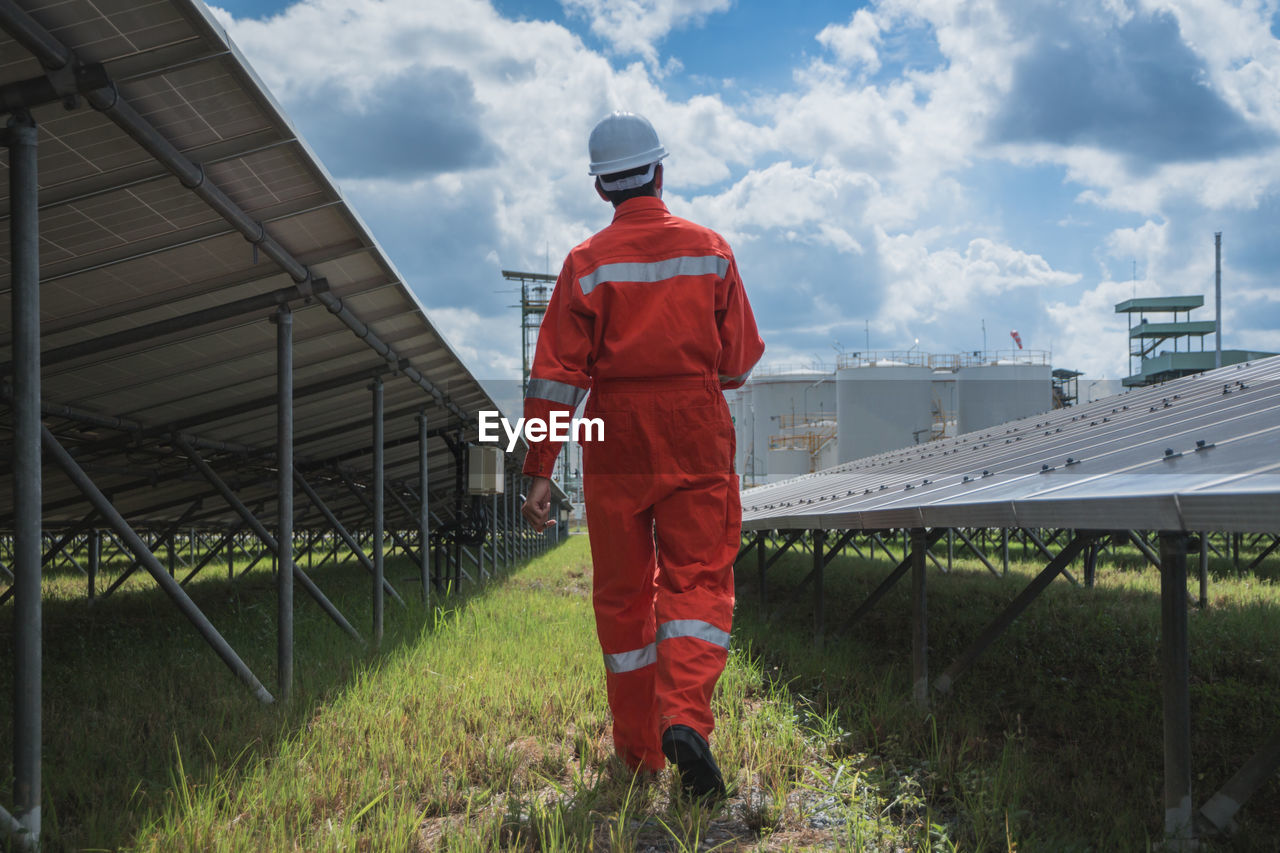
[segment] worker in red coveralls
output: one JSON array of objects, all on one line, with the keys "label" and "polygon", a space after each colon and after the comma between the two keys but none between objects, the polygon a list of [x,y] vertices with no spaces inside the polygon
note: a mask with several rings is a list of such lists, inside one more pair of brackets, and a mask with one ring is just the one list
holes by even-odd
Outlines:
[{"label": "worker in red coveralls", "polygon": [[[732,565],[740,546],[741,516],[733,424],[722,391],[741,386],[764,350],[731,249],[718,233],[670,214],[661,199],[665,150],[651,124],[639,115],[617,111],[598,123],[589,137],[590,170],[598,195],[615,206],[612,224],[570,251],[559,275],[540,332],[525,401],[525,418],[549,420],[553,412],[572,413],[590,390],[584,415],[603,420],[604,439],[583,442],[583,479],[593,563],[593,604],[603,653],[616,754],[633,770],[661,771],[665,757],[678,766],[684,791],[695,797],[722,797],[726,787],[708,744],[714,725],[709,701],[727,658],[734,600]],[[560,443],[546,440],[531,442],[523,471],[532,481],[521,513],[539,532],[549,526],[550,480]]]}]

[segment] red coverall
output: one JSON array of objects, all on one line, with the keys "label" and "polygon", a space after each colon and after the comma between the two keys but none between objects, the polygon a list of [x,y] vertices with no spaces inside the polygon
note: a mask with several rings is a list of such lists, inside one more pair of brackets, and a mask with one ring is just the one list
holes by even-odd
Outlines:
[{"label": "red coverall", "polygon": [[[526,418],[549,419],[552,411],[572,412],[591,389],[584,416],[604,420],[603,441],[583,441],[584,492],[593,562],[593,605],[604,658],[616,753],[632,768],[662,769],[661,732],[672,724],[685,724],[709,739],[713,729],[710,698],[726,661],[734,598],[732,564],[740,544],[741,516],[738,479],[733,470],[735,434],[722,389],[740,387],[764,350],[730,247],[716,232],[671,215],[658,197],[637,197],[618,205],[612,224],[571,251],[558,278],[540,332],[524,410]],[[549,440],[531,443],[523,472],[550,478],[560,444]]]}]

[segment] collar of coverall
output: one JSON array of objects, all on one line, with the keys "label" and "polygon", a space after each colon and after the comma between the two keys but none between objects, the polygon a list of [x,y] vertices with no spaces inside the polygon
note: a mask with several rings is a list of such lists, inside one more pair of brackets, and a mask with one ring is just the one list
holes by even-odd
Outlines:
[{"label": "collar of coverall", "polygon": [[668,212],[666,205],[660,198],[649,196],[640,196],[627,199],[616,207],[613,217],[614,222],[626,216],[641,214],[648,211],[659,211],[664,213]]}]

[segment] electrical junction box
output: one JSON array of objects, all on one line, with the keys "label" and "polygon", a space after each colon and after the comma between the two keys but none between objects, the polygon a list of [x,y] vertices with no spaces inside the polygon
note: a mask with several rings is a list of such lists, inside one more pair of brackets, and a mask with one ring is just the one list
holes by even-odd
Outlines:
[{"label": "electrical junction box", "polygon": [[495,495],[504,493],[504,452],[499,445],[469,445],[468,450],[468,494],[473,495]]}]

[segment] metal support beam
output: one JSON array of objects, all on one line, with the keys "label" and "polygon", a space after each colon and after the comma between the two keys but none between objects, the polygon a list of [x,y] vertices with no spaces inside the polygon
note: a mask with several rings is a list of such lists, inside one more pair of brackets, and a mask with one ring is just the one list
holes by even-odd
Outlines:
[{"label": "metal support beam", "polygon": [[977,659],[1051,583],[1080,553],[1093,540],[1093,534],[1081,533],[1065,546],[1022,592],[993,620],[983,632],[947,669],[936,681],[935,688],[939,693],[946,694],[951,691],[955,680],[970,668]]},{"label": "metal support beam", "polygon": [[88,542],[88,564],[87,597],[91,602],[96,597],[96,582],[101,563],[101,534],[96,528],[89,531]]},{"label": "metal support beam", "polygon": [[[1026,537],[1031,539],[1032,541],[1045,557],[1051,561],[1056,560],[1056,555],[1050,550],[1047,545],[1034,530],[1024,527],[1023,532]],[[1064,569],[1061,573],[1072,585],[1078,585],[1078,583],[1072,574]]]},{"label": "metal support beam", "polygon": [[[1261,563],[1265,559],[1275,552],[1280,545],[1280,536],[1274,537],[1272,543],[1253,560],[1249,564],[1247,570],[1252,571],[1256,569]],[[1203,559],[1207,564],[1207,556]]]},{"label": "metal support beam", "polygon": [[[262,542],[274,553],[279,553],[280,545],[253,513],[199,455],[182,436],[174,436],[175,443],[178,447],[245,522]],[[359,642],[363,642],[363,638],[302,570],[295,563],[292,573],[304,589],[339,626]],[[227,559],[229,577],[233,571],[233,550],[229,548]]]},{"label": "metal support beam", "polygon": [[375,645],[381,643],[384,631],[384,598],[383,593],[384,571],[384,519],[385,499],[384,476],[384,426],[383,417],[384,391],[381,377],[375,379],[370,387],[372,403],[372,433],[373,455],[372,463],[373,521],[372,525],[374,578],[373,583],[373,637]]},{"label": "metal support beam", "polygon": [[823,648],[824,616],[823,577],[826,562],[824,555],[824,548],[826,540],[826,531],[821,529],[814,529],[812,533],[814,593],[813,598],[814,620],[814,649],[820,652]]},{"label": "metal support beam", "polygon": [[[360,492],[360,486],[345,472],[340,472],[343,481],[351,493],[372,517],[375,511],[374,503]],[[416,559],[416,555],[409,543],[405,541],[398,530],[392,525],[385,525],[385,534],[391,537],[394,546],[398,546],[410,559]]]},{"label": "metal support beam", "polygon": [[1261,786],[1272,778],[1280,767],[1280,730],[1275,730],[1265,743],[1222,788],[1217,791],[1199,810],[1199,817],[1218,832],[1233,832],[1236,827],[1234,816],[1243,805]]},{"label": "metal support beam", "polygon": [[418,467],[420,497],[418,523],[420,540],[419,555],[422,589],[421,594],[424,604],[430,604],[430,548],[429,473],[428,432],[426,411],[421,411],[417,417],[419,444]]},{"label": "metal support beam", "polygon": [[[321,499],[301,473],[295,469],[294,474],[295,482],[307,496],[309,501],[319,510],[327,522],[361,565],[372,575],[374,571],[373,563],[355,539],[341,523],[331,510]],[[382,588],[402,606],[406,606],[404,600],[389,582],[383,577]]]},{"label": "metal support beam", "polygon": [[912,528],[911,533],[912,654],[913,700],[918,709],[927,710],[929,702],[928,691],[928,655],[926,561],[925,556],[929,549],[930,543],[923,528]]},{"label": "metal support beam", "polygon": [[[841,633],[848,630],[859,619],[873,608],[880,600],[908,571],[912,565],[913,556],[910,547],[905,557],[896,567],[876,588],[839,629]],[[924,554],[928,548],[939,540],[945,532],[942,528],[933,528],[927,534],[920,558],[924,560]],[[891,553],[881,541],[881,546],[887,554]]]},{"label": "metal support beam", "polygon": [[[42,517],[41,400],[37,127],[29,115],[23,112],[12,115],[3,139],[9,150],[10,242],[12,292],[11,317],[13,331],[12,458],[14,513],[14,634],[13,797],[15,817],[25,835],[18,843],[35,848],[39,844],[41,824],[42,671],[41,538]],[[6,7],[0,14],[0,23],[24,44],[26,29],[16,33],[10,26],[27,18],[21,10]]]},{"label": "metal support beam", "polygon": [[1163,691],[1164,789],[1164,830],[1167,843],[1177,849],[1189,847],[1194,834],[1192,790],[1188,623],[1186,579],[1187,537],[1184,532],[1160,532],[1161,586],[1161,640],[1160,653]]},{"label": "metal support beam", "polygon": [[[54,365],[85,356],[99,354],[116,348],[152,341],[156,338],[224,320],[261,312],[280,306],[287,306],[289,302],[304,299],[303,294],[294,286],[218,305],[110,334],[48,350],[43,355],[45,366]],[[318,279],[311,284],[316,289],[328,289],[327,281]]]},{"label": "metal support beam", "polygon": [[[953,531],[976,557],[983,563],[990,573],[997,577],[1001,576],[986,556],[968,536],[964,533],[963,529],[957,528]],[[949,566],[950,564],[951,544],[949,542]]]},{"label": "metal support beam", "polygon": [[275,700],[174,579],[170,578],[164,568],[125,520],[47,428],[41,427],[41,434],[44,450],[98,511],[183,614],[188,618],[233,673],[249,686],[259,700],[269,704]]},{"label": "metal support beam", "polygon": [[293,316],[287,303],[280,306],[274,318],[277,329],[277,500],[278,532],[276,552],[278,561],[277,582],[277,680],[282,699],[287,700],[291,694],[293,667],[294,486],[293,480]]}]

